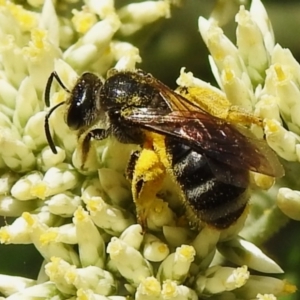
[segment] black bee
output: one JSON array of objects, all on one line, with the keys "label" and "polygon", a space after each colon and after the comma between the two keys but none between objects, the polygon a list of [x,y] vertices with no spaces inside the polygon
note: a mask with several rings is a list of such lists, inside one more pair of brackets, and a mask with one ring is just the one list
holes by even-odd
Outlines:
[{"label": "black bee", "polygon": [[[142,150],[147,149],[155,153],[162,166],[173,178],[175,183],[180,187],[182,200],[186,207],[188,218],[199,224],[206,224],[218,229],[224,229],[235,223],[245,210],[248,201],[249,171],[260,173],[274,177],[284,176],[284,171],[275,154],[263,139],[256,138],[244,124],[260,124],[260,120],[252,115],[235,110],[233,114],[228,113],[225,118],[214,115],[204,105],[200,95],[214,100],[219,97],[212,90],[197,94],[193,88],[184,88],[173,91],[151,75],[139,70],[134,72],[113,70],[109,71],[106,81],[91,73],[85,73],[79,78],[71,92],[65,87],[54,71],[49,78],[45,92],[45,102],[49,107],[50,90],[54,77],[64,89],[70,93],[70,98],[50,109],[45,120],[45,132],[50,147],[55,154],[57,152],[50,133],[48,121],[51,114],[59,105],[66,104],[66,123],[70,128],[78,131],[78,139],[84,164],[89,151],[91,139],[102,140],[112,135],[122,143],[131,143],[140,145]],[[142,203],[141,192],[145,183],[145,174],[135,174],[140,155],[133,153],[128,165],[127,176],[132,182],[133,197],[138,206]],[[145,222],[146,215],[137,207],[138,216],[141,223]]]}]

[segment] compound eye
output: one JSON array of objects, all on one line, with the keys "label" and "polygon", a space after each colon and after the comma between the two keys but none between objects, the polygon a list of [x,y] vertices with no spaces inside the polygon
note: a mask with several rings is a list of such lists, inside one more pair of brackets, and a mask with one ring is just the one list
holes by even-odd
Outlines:
[{"label": "compound eye", "polygon": [[77,101],[76,101],[72,103],[72,104],[69,108],[67,115],[67,119],[66,122],[69,127],[73,130],[77,130],[84,126],[85,110],[84,106]]},{"label": "compound eye", "polygon": [[100,80],[96,75],[89,73],[84,73],[78,80],[76,84],[71,93],[71,95],[67,102],[69,106],[66,116],[66,122],[69,127],[74,130],[78,130],[85,126],[89,126],[96,119],[98,114],[97,109],[97,101],[99,101],[99,90],[103,84]]}]

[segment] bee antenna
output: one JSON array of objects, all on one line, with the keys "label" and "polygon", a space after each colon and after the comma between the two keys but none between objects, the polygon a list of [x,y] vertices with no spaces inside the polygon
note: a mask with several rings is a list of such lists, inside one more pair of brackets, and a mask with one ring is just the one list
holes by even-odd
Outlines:
[{"label": "bee antenna", "polygon": [[65,101],[59,103],[58,104],[51,108],[45,117],[45,121],[44,126],[46,138],[51,149],[54,154],[57,154],[57,151],[51,135],[49,124],[49,119],[51,115],[57,108],[65,103]]},{"label": "bee antenna", "polygon": [[70,93],[70,91],[63,83],[58,75],[54,70],[50,75],[47,81],[46,87],[45,90],[44,98],[46,106],[49,107],[50,105],[50,92],[54,77],[56,79],[59,84],[66,92]]}]

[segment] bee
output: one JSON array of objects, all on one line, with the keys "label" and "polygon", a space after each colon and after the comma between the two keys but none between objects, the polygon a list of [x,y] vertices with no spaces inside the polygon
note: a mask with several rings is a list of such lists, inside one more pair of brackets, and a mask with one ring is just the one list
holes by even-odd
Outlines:
[{"label": "bee", "polygon": [[85,73],[79,77],[73,89],[69,91],[54,71],[50,76],[45,89],[45,103],[49,107],[50,90],[54,78],[70,95],[67,100],[51,108],[45,119],[45,133],[52,152],[57,153],[49,128],[49,119],[53,111],[63,103],[66,107],[65,121],[70,128],[78,131],[78,137],[83,163],[86,161],[92,139],[101,140],[113,135],[120,143],[130,143],[140,145],[142,150],[133,153],[128,163],[127,178],[131,181],[133,197],[137,208],[138,219],[143,225],[147,224],[147,202],[142,198],[159,191],[163,177],[168,173],[179,188],[181,198],[186,210],[186,216],[199,226],[207,225],[220,230],[228,228],[236,222],[246,209],[249,198],[248,190],[250,179],[250,171],[276,177],[284,176],[284,171],[275,153],[270,149],[265,140],[256,138],[246,126],[256,124],[261,125],[261,120],[247,113],[230,106],[225,100],[215,101],[221,97],[216,92],[194,88],[180,88],[174,91],[151,75],[141,70],[133,71],[120,71],[113,69],[109,72],[105,81],[91,73]]}]

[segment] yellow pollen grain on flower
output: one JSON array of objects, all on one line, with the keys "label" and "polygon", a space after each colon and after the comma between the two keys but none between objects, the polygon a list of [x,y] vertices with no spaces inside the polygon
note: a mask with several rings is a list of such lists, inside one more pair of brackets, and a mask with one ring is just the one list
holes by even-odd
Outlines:
[{"label": "yellow pollen grain on flower", "polygon": [[150,296],[159,296],[161,291],[161,287],[159,281],[155,278],[151,276],[152,277],[148,277],[143,280],[142,281],[140,289],[142,293],[142,294]]},{"label": "yellow pollen grain on flower", "polygon": [[101,197],[96,197],[98,198],[96,199],[92,199],[84,201],[86,202],[86,204],[87,210],[94,213],[96,212],[100,212],[102,210],[103,206],[103,200],[99,201],[99,199],[97,199]]},{"label": "yellow pollen grain on flower", "polygon": [[182,259],[190,261],[193,261],[195,254],[195,250],[192,246],[186,245],[182,245],[182,246],[176,249],[176,254],[178,254],[181,260]]},{"label": "yellow pollen grain on flower", "polygon": [[122,244],[119,239],[113,237],[107,248],[107,251],[110,255],[112,259],[115,259],[123,253],[124,249],[123,245]]},{"label": "yellow pollen grain on flower", "polygon": [[51,257],[51,263],[47,264],[46,268],[47,270],[47,274],[50,275],[49,273],[53,274],[58,273],[59,269],[60,261],[61,263],[61,258],[57,257],[53,257],[55,256]]},{"label": "yellow pollen grain on flower", "polygon": [[280,128],[279,127],[277,123],[272,120],[265,120],[264,123],[265,127],[267,127],[269,132],[275,133],[279,131]]},{"label": "yellow pollen grain on flower", "polygon": [[61,259],[62,258],[58,257],[52,256],[54,257],[50,257],[52,258],[50,259],[52,263],[58,266],[61,260]]},{"label": "yellow pollen grain on flower", "polygon": [[219,51],[215,51],[214,56],[213,56],[216,61],[220,61],[224,59],[224,52],[220,50]]},{"label": "yellow pollen grain on flower", "polygon": [[169,280],[166,280],[163,284],[162,288],[162,292],[161,293],[163,297],[167,299],[169,298],[176,297],[178,293],[177,290],[177,285],[173,282]]},{"label": "yellow pollen grain on flower", "polygon": [[29,31],[33,28],[37,26],[38,21],[37,14],[34,13],[26,10],[21,6],[10,3],[7,6],[14,17],[19,23],[23,31]]},{"label": "yellow pollen grain on flower", "polygon": [[46,198],[47,194],[48,188],[45,182],[39,182],[31,187],[30,192],[31,195],[40,199],[44,200]]},{"label": "yellow pollen grain on flower", "polygon": [[234,270],[233,273],[235,284],[236,287],[238,288],[244,285],[249,278],[250,274],[248,270],[247,266],[243,266]]},{"label": "yellow pollen grain on flower", "polygon": [[22,215],[22,218],[26,221],[29,226],[33,226],[36,222],[36,221],[30,213],[26,212],[25,211]]},{"label": "yellow pollen grain on flower", "polygon": [[87,209],[91,212],[95,212],[97,211],[98,203],[95,202],[97,201],[89,200],[85,200],[87,207]]},{"label": "yellow pollen grain on flower", "polygon": [[84,210],[82,206],[79,206],[76,211],[75,210],[74,217],[75,217],[77,221],[82,221],[86,220],[88,216],[88,212]]},{"label": "yellow pollen grain on flower", "polygon": [[276,296],[275,296],[272,294],[259,294],[255,297],[259,300],[275,300],[277,299]]},{"label": "yellow pollen grain on flower", "polygon": [[75,281],[77,277],[76,270],[72,265],[66,273],[65,276],[66,281],[70,284],[73,284]]},{"label": "yellow pollen grain on flower", "polygon": [[57,233],[57,232],[49,230],[50,231],[48,231],[40,236],[40,241],[42,244],[43,245],[47,245],[47,244],[56,240],[58,234]]},{"label": "yellow pollen grain on flower", "polygon": [[90,298],[87,292],[86,290],[85,292],[85,290],[81,288],[77,290],[77,295],[76,293],[77,298],[75,299],[80,300],[89,300]]},{"label": "yellow pollen grain on flower", "polygon": [[229,82],[233,80],[235,76],[234,72],[230,69],[228,68],[226,68],[224,74],[224,78],[226,82]]},{"label": "yellow pollen grain on flower", "polygon": [[292,294],[296,292],[297,291],[297,287],[294,285],[287,282],[285,282],[284,285],[283,292],[290,294]]},{"label": "yellow pollen grain on flower", "polygon": [[253,176],[255,183],[259,188],[266,190],[272,187],[275,181],[275,178],[270,176],[264,175],[265,174],[254,173]]},{"label": "yellow pollen grain on flower", "polygon": [[157,199],[151,204],[153,204],[151,208],[153,211],[157,213],[161,213],[167,205],[167,203],[165,206],[165,203],[159,199]]},{"label": "yellow pollen grain on flower", "polygon": [[166,244],[161,244],[158,248],[157,250],[161,253],[164,253],[168,251],[168,248]]},{"label": "yellow pollen grain on flower", "polygon": [[73,22],[76,31],[83,34],[87,32],[97,21],[97,20],[96,16],[92,13],[84,10],[80,11],[78,11],[74,9],[72,12],[74,15],[72,19],[72,24]]},{"label": "yellow pollen grain on flower", "polygon": [[31,40],[28,45],[29,46],[22,48],[22,53],[26,56],[31,59],[37,58],[43,54],[44,54],[46,49],[47,33],[45,30],[37,29],[33,29],[31,32]]},{"label": "yellow pollen grain on flower", "polygon": [[45,45],[45,41],[47,36],[47,32],[45,30],[39,29],[34,29],[33,31],[32,29],[31,36],[32,42],[35,47],[39,49],[44,49]]},{"label": "yellow pollen grain on flower", "polygon": [[287,77],[281,66],[282,65],[276,64],[274,67],[274,69],[276,73],[278,81],[282,81],[286,80]]},{"label": "yellow pollen grain on flower", "polygon": [[0,243],[3,244],[4,244],[9,242],[11,238],[10,234],[6,227],[2,227],[0,230]]}]

